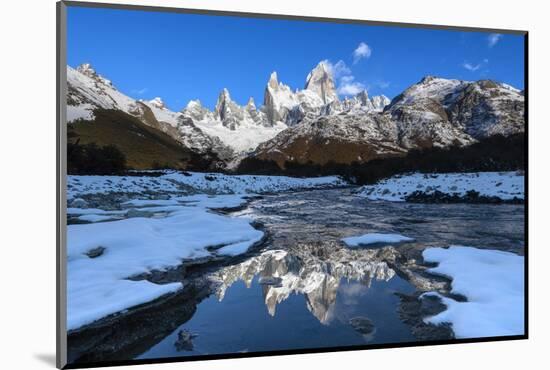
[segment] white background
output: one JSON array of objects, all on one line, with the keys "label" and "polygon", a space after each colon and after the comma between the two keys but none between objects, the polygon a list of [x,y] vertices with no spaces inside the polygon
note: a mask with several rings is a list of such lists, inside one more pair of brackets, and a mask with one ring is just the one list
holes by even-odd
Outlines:
[{"label": "white background", "polygon": [[[55,353],[55,42],[55,0],[9,0],[2,2],[1,21],[0,137],[1,143],[0,213],[1,221],[0,269],[2,289],[0,366],[5,369],[32,369],[53,368]],[[530,340],[524,341],[364,351],[338,353],[258,358],[145,366],[131,368],[182,369],[259,369],[305,368],[328,369],[405,367],[409,369],[444,368],[456,369],[475,368],[506,369],[547,367],[546,351],[550,342],[548,292],[548,267],[550,246],[547,239],[548,181],[549,99],[549,21],[544,1],[467,0],[453,1],[394,0],[390,1],[342,0],[335,1],[275,0],[206,0],[198,1],[171,0],[120,1],[111,2],[285,14],[481,27],[525,29],[530,31],[529,95],[530,99],[530,213]],[[212,45],[224,37],[213,32]]]}]

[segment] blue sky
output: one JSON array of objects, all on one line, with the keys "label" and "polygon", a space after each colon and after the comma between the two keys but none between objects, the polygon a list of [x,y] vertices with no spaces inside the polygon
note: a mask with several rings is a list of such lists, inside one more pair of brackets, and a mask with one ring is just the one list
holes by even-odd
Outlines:
[{"label": "blue sky", "polygon": [[219,93],[224,87],[228,88],[233,99],[243,105],[252,95],[258,106],[262,104],[264,88],[272,71],[277,71],[280,80],[294,89],[303,87],[308,72],[321,60],[329,60],[335,68],[340,95],[351,94],[364,87],[372,95],[383,94],[392,98],[427,75],[468,80],[489,79],[505,82],[522,89],[524,85],[523,37],[509,34],[500,35],[487,33],[377,26],[182,14],[143,11],[68,7],[68,64],[74,67],[85,62],[91,63],[97,72],[112,80],[119,90],[135,98],[150,99],[160,95],[172,110],[180,110],[192,99],[198,99],[210,108],[214,106]]}]

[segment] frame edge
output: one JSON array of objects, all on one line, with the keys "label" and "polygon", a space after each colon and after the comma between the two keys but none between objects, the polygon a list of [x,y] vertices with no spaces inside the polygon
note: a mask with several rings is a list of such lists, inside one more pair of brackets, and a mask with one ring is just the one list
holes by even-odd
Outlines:
[{"label": "frame edge", "polygon": [[56,105],[56,197],[57,205],[56,220],[57,227],[56,240],[56,304],[56,368],[63,369],[67,364],[66,287],[66,222],[66,196],[65,192],[66,186],[66,124],[66,68],[67,4],[60,0],[56,5]]}]

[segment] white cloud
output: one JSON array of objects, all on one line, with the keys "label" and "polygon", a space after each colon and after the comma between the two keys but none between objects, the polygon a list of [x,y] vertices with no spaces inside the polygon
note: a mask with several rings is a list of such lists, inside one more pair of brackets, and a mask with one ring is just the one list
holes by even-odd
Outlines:
[{"label": "white cloud", "polygon": [[485,58],[481,63],[474,64],[466,61],[461,66],[469,71],[474,72],[478,70],[489,63],[489,60]]},{"label": "white cloud", "polygon": [[497,44],[499,42],[503,35],[501,35],[503,34],[493,33],[488,36],[488,46],[491,48]]},{"label": "white cloud", "polygon": [[354,81],[355,77],[352,75],[348,75],[350,76],[344,76],[340,79],[340,83],[343,84],[348,84]]},{"label": "white cloud", "polygon": [[334,79],[338,79],[343,76],[350,75],[351,71],[344,61],[340,60],[334,64],[328,60],[323,60],[323,62],[327,67],[331,73]]},{"label": "white cloud", "polygon": [[352,81],[345,83],[340,84],[340,85],[337,90],[338,94],[346,96],[349,96],[356,95],[366,89],[365,85],[359,82],[354,82],[352,79]]},{"label": "white cloud", "polygon": [[481,69],[481,64],[476,64],[474,65],[470,63],[466,62],[461,65],[466,69],[470,71],[477,71],[480,67]]},{"label": "white cloud", "polygon": [[[333,63],[328,60],[324,60],[323,63],[327,66],[328,70],[332,73],[334,80],[337,86],[337,93],[342,96],[353,96],[368,88],[365,84],[357,81],[355,81],[355,77],[352,73],[351,69],[347,66],[345,62],[341,60],[335,63]],[[386,84],[385,87],[389,86],[389,83],[381,82],[380,85]]]},{"label": "white cloud", "polygon": [[354,51],[353,54],[353,64],[357,64],[360,60],[364,58],[368,59],[371,55],[372,53],[372,49],[365,43],[363,42],[362,41]]},{"label": "white cloud", "polygon": [[131,91],[131,92],[135,94],[142,95],[148,91],[148,89],[147,88],[143,88],[141,89],[135,89]]},{"label": "white cloud", "polygon": [[385,89],[389,87],[390,86],[390,82],[386,81],[379,81],[377,84],[381,89]]}]

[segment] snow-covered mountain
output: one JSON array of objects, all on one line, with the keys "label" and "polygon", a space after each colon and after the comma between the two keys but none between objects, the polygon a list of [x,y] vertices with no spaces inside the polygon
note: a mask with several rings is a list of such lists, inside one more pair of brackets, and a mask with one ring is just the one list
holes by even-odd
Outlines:
[{"label": "snow-covered mountain", "polygon": [[323,116],[310,121],[305,121],[282,132],[273,139],[259,145],[252,156],[264,160],[273,160],[282,168],[285,162],[311,163],[324,165],[330,162],[339,163],[364,162],[379,157],[391,155],[399,155],[407,151],[397,144],[399,140],[398,131],[395,124],[388,115],[358,113],[357,112]]},{"label": "snow-covered mountain", "polygon": [[307,76],[304,89],[293,92],[290,87],[278,81],[277,72],[272,73],[265,89],[264,98],[264,110],[270,123],[282,122],[292,127],[306,119],[313,119],[320,116],[336,114],[353,110],[362,110],[363,112],[380,111],[390,102],[388,98],[382,95],[369,98],[366,91],[361,92],[351,99],[345,98],[342,102],[338,97],[333,76],[331,70],[325,61],[321,61]]},{"label": "snow-covered mountain", "polygon": [[516,89],[510,89],[509,85],[501,84],[488,80],[483,80],[472,82],[439,78],[431,76],[427,76],[418,83],[410,87],[394,99],[386,110],[396,123],[401,133],[401,144],[405,147],[423,146],[432,144],[436,146],[447,146],[457,142],[465,144],[497,134],[507,136],[511,134],[524,131],[524,96]]},{"label": "snow-covered mountain", "polygon": [[334,100],[323,108],[328,110],[324,115],[305,117],[299,125],[293,126],[258,147],[251,157],[275,161],[281,167],[287,162],[326,164],[330,162],[339,163],[364,162],[377,158],[405,153],[409,150],[435,147],[464,146],[497,134],[507,136],[524,131],[524,97],[520,91],[507,85],[487,80],[472,82],[439,78],[428,76],[407,89],[389,103],[382,97],[369,98],[365,91],[350,99]]},{"label": "snow-covered mountain", "polygon": [[363,162],[380,157],[403,154],[412,149],[468,145],[496,134],[507,136],[524,131],[524,97],[521,91],[508,85],[486,80],[472,82],[427,76],[407,89],[391,101],[383,95],[370,97],[365,90],[352,97],[339,98],[331,67],[323,60],[306,76],[304,89],[295,91],[280,81],[276,71],[271,74],[265,88],[263,105],[257,107],[252,97],[243,107],[232,99],[229,90],[224,88],[220,93],[215,108],[211,111],[196,100],[191,100],[181,112],[170,111],[159,97],[147,101],[134,99],[117,90],[111,81],[100,75],[87,63],[75,69],[67,67],[68,92],[67,113],[69,123],[77,120],[94,121],[94,110],[101,109],[119,110],[138,118],[143,123],[167,134],[184,146],[198,153],[214,153],[231,167],[247,156],[275,161],[280,165],[287,161],[322,164],[330,162],[342,163]]},{"label": "snow-covered mountain", "polygon": [[293,91],[290,87],[279,81],[276,71],[272,73],[266,85],[263,106],[258,109],[252,97],[245,106],[241,106],[232,100],[228,90],[224,89],[220,92],[215,109],[211,111],[201,105],[200,101],[192,100],[182,112],[184,116],[190,118],[197,127],[211,136],[216,137],[239,153],[244,153],[254,150],[262,143],[268,141],[283,131],[298,124],[306,118],[313,119],[321,116],[339,113],[353,109],[367,111],[382,110],[385,105],[389,104],[389,99],[383,96],[369,99],[366,91],[351,99],[347,99],[341,102],[338,97],[333,77],[330,69],[325,62],[320,62],[307,76],[304,90]]},{"label": "snow-covered mountain", "polygon": [[181,113],[183,117],[190,119],[193,124],[211,137],[216,138],[232,149],[237,153],[247,152],[256,148],[259,143],[266,141],[274,137],[280,132],[287,128],[285,124],[278,122],[270,124],[267,119],[265,113],[257,109],[255,105],[254,101],[251,97],[245,107],[240,106],[232,100],[228,89],[223,89],[218,98],[214,111],[210,111],[197,100],[191,100]]},{"label": "snow-covered mountain", "polygon": [[331,71],[325,62],[320,62],[307,76],[304,90],[291,91],[290,87],[278,81],[277,73],[273,72],[266,86],[263,105],[258,109],[252,97],[245,106],[241,106],[232,100],[229,91],[225,88],[220,92],[215,109],[211,111],[196,100],[191,100],[181,112],[175,112],[168,109],[160,97],[147,101],[134,99],[117,90],[110,80],[98,74],[90,64],[83,64],[75,69],[67,67],[68,92],[67,107],[68,122],[79,120],[94,120],[94,109],[111,109],[120,110],[137,117],[146,124],[168,134],[184,145],[200,153],[210,150],[225,158],[252,151],[260,144],[273,138],[279,133],[307,118],[312,119],[320,116],[335,114],[350,110],[379,111],[390,102],[385,96],[369,98],[365,91],[350,99],[339,100]]},{"label": "snow-covered mountain", "polygon": [[74,69],[67,65],[67,84],[68,88],[67,101],[67,122],[70,123],[78,120],[93,121],[95,117],[94,111],[98,109],[109,109],[122,111],[137,118],[145,124],[167,134],[187,148],[199,153],[215,152],[223,159],[228,159],[233,156],[232,150],[221,142],[217,137],[205,134],[201,129],[197,127],[181,113],[172,111],[167,108],[161,98],[157,97],[150,101],[136,100],[117,90],[110,80],[98,74],[90,64],[83,64]]}]

